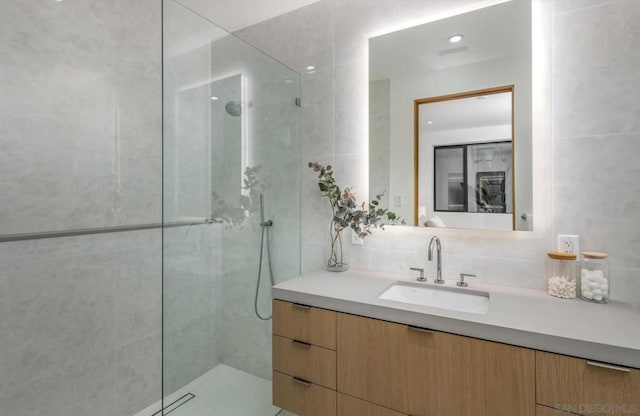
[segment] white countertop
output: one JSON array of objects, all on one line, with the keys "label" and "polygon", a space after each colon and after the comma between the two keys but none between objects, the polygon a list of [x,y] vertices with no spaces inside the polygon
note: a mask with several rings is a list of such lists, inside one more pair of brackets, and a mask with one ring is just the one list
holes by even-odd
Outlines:
[{"label": "white countertop", "polygon": [[[580,357],[597,361],[640,368],[640,306],[612,301],[608,304],[596,304],[574,299],[561,299],[548,296],[545,292],[513,287],[488,285],[470,282],[468,289],[477,289],[491,293],[488,313],[484,315],[453,311],[381,299],[377,297],[396,281],[415,282],[415,275],[361,270],[350,270],[340,273],[321,271],[306,274],[273,287],[273,298],[384,320],[552,352]],[[448,280],[445,285],[457,289],[453,280]],[[431,280],[424,285],[432,285]]]}]

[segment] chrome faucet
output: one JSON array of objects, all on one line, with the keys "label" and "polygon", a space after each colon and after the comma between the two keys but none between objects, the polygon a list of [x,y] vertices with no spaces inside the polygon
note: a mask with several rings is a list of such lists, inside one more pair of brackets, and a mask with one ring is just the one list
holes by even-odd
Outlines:
[{"label": "chrome faucet", "polygon": [[441,272],[441,243],[438,237],[434,235],[431,239],[428,248],[428,261],[433,261],[433,244],[435,240],[435,245],[437,253],[437,276],[433,283],[439,284],[443,284],[446,282],[442,279]]}]

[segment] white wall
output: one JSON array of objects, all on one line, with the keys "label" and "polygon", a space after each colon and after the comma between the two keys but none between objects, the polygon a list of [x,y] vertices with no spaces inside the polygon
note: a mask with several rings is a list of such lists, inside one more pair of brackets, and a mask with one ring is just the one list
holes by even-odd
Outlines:
[{"label": "white wall", "polygon": [[[568,0],[557,0],[553,2],[553,27],[549,32],[553,58],[537,48],[534,53],[535,61],[550,69],[553,82],[553,96],[545,96],[551,84],[548,73],[534,73],[534,114],[542,119],[534,126],[534,138],[531,163],[534,167],[533,189],[535,218],[533,232],[498,232],[463,230],[438,230],[444,249],[444,275],[452,278],[461,272],[477,273],[479,280],[518,286],[542,288],[544,283],[546,251],[554,248],[556,232],[572,232],[582,235],[582,248],[607,251],[611,254],[613,298],[634,300],[640,288],[640,240],[636,231],[640,208],[636,201],[640,165],[637,160],[640,126],[638,119],[640,83],[636,69],[639,49],[637,41],[640,30],[636,24],[640,3],[635,0],[592,0],[586,5]],[[242,31],[240,35],[301,72],[311,63],[317,67],[316,73],[303,76],[303,164],[307,159],[335,163],[339,181],[364,189],[367,161],[366,112],[367,82],[366,36],[417,20],[449,14],[467,6],[483,4],[479,1],[418,0],[403,2],[403,8],[388,0],[350,0],[342,2],[323,1]],[[413,227],[388,227],[366,240],[364,247],[353,247],[354,264],[362,268],[403,271],[412,266],[426,266],[429,274],[433,274],[435,266],[426,262],[426,245],[432,231]],[[329,216],[316,188],[315,177],[302,171],[303,270],[320,269],[324,233]],[[543,117],[553,108],[553,135]],[[596,176],[592,166],[601,166]]]}]

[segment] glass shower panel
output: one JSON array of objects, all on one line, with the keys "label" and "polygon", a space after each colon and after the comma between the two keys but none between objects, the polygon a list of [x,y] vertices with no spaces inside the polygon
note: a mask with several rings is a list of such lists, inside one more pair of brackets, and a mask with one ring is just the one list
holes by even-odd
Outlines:
[{"label": "glass shower panel", "polygon": [[[271,285],[294,277],[300,273],[300,113],[295,101],[300,95],[300,79],[298,74],[251,46],[230,35],[174,0],[164,0],[164,80],[164,125],[163,156],[164,169],[163,242],[163,392],[165,411],[175,416],[208,415],[274,416],[279,410],[271,405]],[[272,226],[261,225],[272,220]]]}]

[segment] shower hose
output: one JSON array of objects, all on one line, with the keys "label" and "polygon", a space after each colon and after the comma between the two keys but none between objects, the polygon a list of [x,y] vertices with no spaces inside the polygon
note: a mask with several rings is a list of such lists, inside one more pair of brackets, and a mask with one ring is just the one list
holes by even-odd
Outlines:
[{"label": "shower hose", "polygon": [[[261,315],[258,309],[258,303],[259,291],[262,278],[263,252],[266,246],[268,268],[271,286],[275,285],[273,274],[270,251],[269,236],[269,229],[273,224],[272,220],[265,221],[264,208],[264,195],[260,193],[260,214],[261,238],[259,260],[259,264],[254,301],[254,308],[256,316],[261,320],[265,321],[271,319],[272,315],[264,316]],[[266,245],[265,243],[265,237],[266,239]]]}]

